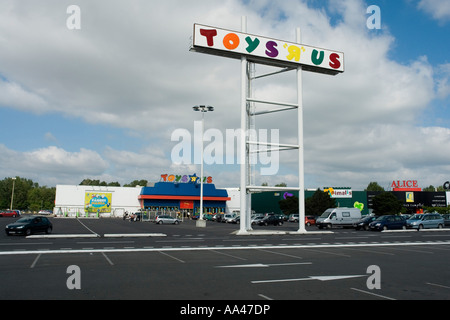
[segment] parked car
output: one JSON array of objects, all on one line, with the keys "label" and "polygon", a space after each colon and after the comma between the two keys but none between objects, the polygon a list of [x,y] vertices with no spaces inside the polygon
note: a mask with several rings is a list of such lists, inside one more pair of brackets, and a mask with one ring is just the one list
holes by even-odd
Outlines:
[{"label": "parked car", "polygon": [[4,210],[0,211],[0,217],[16,217],[20,216],[20,212],[19,214],[16,210]]},{"label": "parked car", "polygon": [[214,220],[217,222],[224,222],[224,214],[222,213],[218,213],[214,216]]},{"label": "parked car", "polygon": [[238,215],[235,213],[228,213],[230,214],[225,214],[223,217],[222,222],[231,223],[233,223],[233,221]]},{"label": "parked car", "polygon": [[40,210],[38,213],[38,214],[43,215],[52,215],[53,213],[53,211],[49,210]]},{"label": "parked car", "polygon": [[252,225],[256,224],[260,224],[258,223],[265,217],[262,215],[253,215],[251,218],[251,223]]},{"label": "parked car", "polygon": [[267,215],[257,224],[266,226],[269,225],[277,225],[279,226],[283,224],[283,219],[279,215],[275,215],[271,214],[273,215]]},{"label": "parked car", "polygon": [[442,215],[444,219],[444,225],[446,226],[450,226],[450,214],[445,214],[443,215]]},{"label": "parked car", "polygon": [[377,217],[375,216],[366,216],[354,223],[354,228],[357,230],[363,229],[364,230],[369,230],[369,224],[377,219]]},{"label": "parked car", "polygon": [[316,224],[316,220],[315,216],[305,216],[305,225],[308,226],[314,225]]},{"label": "parked car", "polygon": [[290,214],[288,220],[290,222],[298,222],[299,220],[299,214]]},{"label": "parked car", "polygon": [[156,217],[155,222],[155,223],[160,224],[178,224],[182,221],[178,219],[170,216],[168,215],[160,215]]},{"label": "parked car", "polygon": [[396,215],[385,215],[379,217],[374,221],[369,224],[370,231],[371,230],[375,230],[382,231],[380,230],[402,229],[406,229],[406,221],[402,216]]},{"label": "parked car", "polygon": [[445,224],[445,220],[444,219],[440,214],[436,213],[429,213],[425,214],[416,214],[409,218],[406,222],[407,229],[408,228],[420,229],[429,228],[443,228]]},{"label": "parked car", "polygon": [[15,222],[7,225],[5,228],[5,231],[8,236],[10,235],[17,234],[30,235],[34,233],[40,232],[44,232],[48,234],[52,232],[53,226],[49,219],[45,217],[37,216],[27,216],[21,218]]},{"label": "parked car", "polygon": [[210,213],[204,213],[203,215],[203,219],[209,221],[213,221],[214,219],[214,215]]}]

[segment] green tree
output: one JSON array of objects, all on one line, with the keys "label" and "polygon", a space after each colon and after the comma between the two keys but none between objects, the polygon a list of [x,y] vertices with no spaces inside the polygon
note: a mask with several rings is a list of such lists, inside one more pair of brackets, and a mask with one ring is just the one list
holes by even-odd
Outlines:
[{"label": "green tree", "polygon": [[299,213],[299,198],[295,196],[291,196],[293,197],[288,197],[285,199],[279,201],[279,206],[283,214],[287,215],[295,213]]},{"label": "green tree", "polygon": [[6,178],[0,182],[0,208],[9,208],[11,204],[12,189],[14,183],[14,188],[13,209],[24,210],[28,208],[28,192],[33,188],[38,186],[38,184],[33,182],[32,180],[19,177],[15,177],[15,181],[13,178]]},{"label": "green tree", "polygon": [[395,197],[396,196],[389,192],[383,192],[375,196],[372,200],[372,207],[376,215],[384,215],[399,214],[403,207],[402,202]]},{"label": "green tree", "polygon": [[100,180],[94,180],[86,178],[87,179],[83,179],[83,180],[79,185],[95,186],[99,186],[100,184]]},{"label": "green tree", "polygon": [[336,207],[336,203],[335,199],[331,198],[328,193],[325,192],[319,189],[317,189],[313,196],[305,200],[305,210],[308,215],[313,215],[317,216],[322,214],[326,209],[330,208],[334,208]]},{"label": "green tree", "polygon": [[99,179],[91,179],[87,178],[83,180],[79,185],[96,186],[115,186],[120,187],[120,183],[118,182],[110,182],[108,183],[104,181],[100,181]]},{"label": "green tree", "polygon": [[276,184],[275,187],[287,187],[287,184],[283,182],[282,183]]},{"label": "green tree", "polygon": [[370,182],[368,186],[365,190],[366,191],[385,191],[383,187],[382,187],[376,182]]},{"label": "green tree", "polygon": [[49,188],[45,186],[43,187],[36,187],[29,190],[28,195],[28,199],[29,207],[28,207],[31,211],[48,210],[52,210],[54,206],[56,193],[56,187]]},{"label": "green tree", "polygon": [[141,180],[135,180],[129,183],[130,184],[125,184],[124,187],[133,187],[140,186],[144,187],[147,186],[148,182],[148,181],[143,179]]}]

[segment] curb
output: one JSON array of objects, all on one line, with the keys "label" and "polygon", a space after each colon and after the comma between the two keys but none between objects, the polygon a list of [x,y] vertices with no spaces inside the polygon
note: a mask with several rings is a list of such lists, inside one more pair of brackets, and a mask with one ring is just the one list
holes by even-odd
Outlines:
[{"label": "curb", "polygon": [[100,235],[96,234],[63,234],[59,235],[59,234],[54,235],[50,234],[51,235],[32,235],[25,237],[28,239],[54,239],[73,238],[97,238],[101,237]]},{"label": "curb", "polygon": [[78,238],[114,238],[137,237],[164,237],[168,235],[161,233],[142,233],[140,234],[105,234],[102,236],[98,234],[70,234],[42,235],[32,235],[25,237],[28,239],[55,239]]},{"label": "curb", "polygon": [[119,238],[128,237],[163,237],[167,236],[166,234],[158,233],[143,233],[139,234],[104,234],[103,237],[106,238],[110,238],[121,237]]}]

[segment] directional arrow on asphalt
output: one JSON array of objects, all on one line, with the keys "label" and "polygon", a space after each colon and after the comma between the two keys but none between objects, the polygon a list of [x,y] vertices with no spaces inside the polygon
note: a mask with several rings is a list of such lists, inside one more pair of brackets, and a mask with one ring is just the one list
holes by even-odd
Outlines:
[{"label": "directional arrow on asphalt", "polygon": [[286,279],[263,280],[255,281],[251,281],[251,283],[266,283],[285,282],[301,281],[316,280],[324,281],[339,280],[352,278],[365,277],[368,275],[338,275],[334,276],[311,276],[307,278]]},{"label": "directional arrow on asphalt", "polygon": [[258,263],[260,264],[252,264],[236,265],[218,266],[215,268],[261,268],[279,266],[299,265],[308,265],[313,263],[311,262],[306,262],[302,263],[293,263],[273,264],[264,264]]}]

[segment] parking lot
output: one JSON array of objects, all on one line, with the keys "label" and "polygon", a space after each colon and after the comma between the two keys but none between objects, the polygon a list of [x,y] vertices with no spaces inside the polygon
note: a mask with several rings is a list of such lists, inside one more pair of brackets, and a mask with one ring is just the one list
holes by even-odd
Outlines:
[{"label": "parking lot", "polygon": [[[447,266],[450,256],[450,230],[382,232],[358,231],[350,229],[333,229],[331,233],[313,233],[306,235],[260,233],[244,236],[237,236],[238,225],[208,222],[206,228],[197,228],[194,221],[189,220],[177,225],[158,225],[147,222],[131,222],[120,219],[71,219],[51,218],[54,228],[50,238],[43,234],[39,237],[7,236],[3,232],[0,238],[0,299],[148,299],[157,300],[176,299],[193,301],[212,300],[253,300],[258,301],[304,299],[384,300],[391,299],[450,299],[450,273]],[[77,266],[80,270],[81,289],[68,289],[68,266]],[[378,266],[380,270],[380,289],[370,289],[367,284],[371,275],[370,266]],[[255,231],[265,230],[294,231],[298,228],[294,223],[286,223],[282,226],[254,227]],[[0,220],[1,228],[15,219],[5,218]],[[308,230],[317,231],[312,225]]]},{"label": "parking lot", "polygon": [[[202,230],[206,233],[214,235],[228,235],[240,229],[238,224],[213,222],[214,221],[207,221],[207,228],[197,228],[195,220],[185,220],[178,225],[170,225],[166,224],[158,225],[149,221],[139,221],[133,222],[117,218],[90,219],[86,218],[77,219],[71,218],[54,218],[50,217],[53,227],[51,234],[53,236],[74,235],[95,236],[100,237],[116,235],[139,235],[149,234],[149,237],[156,233],[165,233],[182,232],[180,233]],[[261,230],[266,230],[292,232],[298,230],[298,223],[285,222],[282,226],[263,226],[253,225],[254,231]],[[0,227],[4,230],[6,224],[14,222],[18,218],[0,218]],[[311,226],[306,228],[311,231],[316,231],[317,227]],[[3,231],[1,237],[7,236]],[[44,237],[44,235],[34,237],[35,238]]]}]

